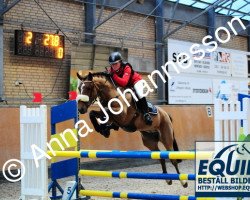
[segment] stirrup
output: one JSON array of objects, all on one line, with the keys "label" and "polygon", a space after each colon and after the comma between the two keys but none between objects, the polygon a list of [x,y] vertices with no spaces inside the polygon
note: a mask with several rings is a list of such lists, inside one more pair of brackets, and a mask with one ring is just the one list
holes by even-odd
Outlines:
[{"label": "stirrup", "polygon": [[152,125],[152,119],[149,113],[145,113],[143,116],[144,120],[147,125]]}]

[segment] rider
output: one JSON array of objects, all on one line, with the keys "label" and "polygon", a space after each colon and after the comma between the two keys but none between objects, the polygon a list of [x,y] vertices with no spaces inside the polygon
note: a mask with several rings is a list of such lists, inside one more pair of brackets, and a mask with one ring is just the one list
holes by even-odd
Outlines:
[{"label": "rider", "polygon": [[152,120],[150,115],[148,112],[148,107],[146,99],[144,95],[143,94],[143,84],[142,77],[136,72],[135,72],[130,64],[122,61],[122,57],[120,53],[118,52],[114,52],[110,54],[109,59],[109,63],[111,67],[110,72],[112,76],[112,78],[117,85],[124,88],[127,87],[133,87],[136,93],[139,98],[138,104],[137,104],[140,111],[142,112],[144,120],[147,125],[151,125],[152,124]]}]

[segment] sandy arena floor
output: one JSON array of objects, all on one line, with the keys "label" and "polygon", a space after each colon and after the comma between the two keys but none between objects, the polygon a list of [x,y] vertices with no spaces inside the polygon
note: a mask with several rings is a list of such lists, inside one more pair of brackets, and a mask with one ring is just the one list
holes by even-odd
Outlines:
[{"label": "sandy arena floor", "polygon": [[[109,178],[87,177],[83,177],[82,182],[85,189],[93,190],[97,190],[125,192],[148,193],[182,195],[194,195],[194,181],[188,181],[189,185],[188,188],[182,188],[180,181],[173,181],[173,184],[169,186],[164,180],[154,180],[132,179],[122,179],[122,180],[115,178]],[[6,181],[0,180],[0,200],[15,200],[19,199],[20,193],[20,182],[16,183],[11,183]],[[161,172],[160,164],[153,164],[155,165],[142,166],[116,170],[116,171],[139,172]],[[194,161],[184,161],[178,165],[182,173],[186,173],[193,174],[194,172]],[[176,173],[171,163],[167,162],[168,172],[171,173]],[[113,198],[92,197],[91,200],[117,199]],[[70,179],[64,179],[64,182],[60,181],[62,185],[65,183],[65,180],[72,180]]]}]

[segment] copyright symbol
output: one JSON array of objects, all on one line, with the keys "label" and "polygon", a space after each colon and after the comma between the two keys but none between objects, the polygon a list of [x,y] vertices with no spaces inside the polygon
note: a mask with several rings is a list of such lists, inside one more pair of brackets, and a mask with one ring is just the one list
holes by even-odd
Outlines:
[{"label": "copyright symbol", "polygon": [[[16,159],[11,159],[7,161],[4,164],[2,169],[3,175],[7,180],[11,182],[15,182],[19,181],[24,177],[25,173],[25,167],[24,165],[20,160]],[[18,166],[19,164],[21,167],[21,169],[17,169],[17,173],[15,174],[12,173],[14,172],[10,170],[12,169],[16,169]],[[8,175],[7,177],[6,173],[7,171]],[[21,171],[22,169],[22,173]]]}]

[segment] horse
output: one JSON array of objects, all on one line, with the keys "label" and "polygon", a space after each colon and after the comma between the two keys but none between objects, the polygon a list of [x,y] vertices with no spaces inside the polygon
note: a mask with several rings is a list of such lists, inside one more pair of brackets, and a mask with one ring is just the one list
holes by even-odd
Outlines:
[{"label": "horse", "polygon": [[[123,111],[118,114],[114,114],[106,109],[109,115],[109,122],[112,122],[112,125],[110,126],[116,130],[120,127],[124,130],[128,132],[140,131],[143,144],[147,148],[152,151],[160,151],[158,146],[158,142],[161,142],[168,151],[179,151],[178,146],[174,136],[173,126],[171,117],[161,108],[157,107],[158,115],[152,115],[152,125],[146,125],[143,119],[143,114],[136,110],[136,104],[131,94],[126,92],[126,98],[130,106],[129,106],[123,101],[121,96],[116,87],[111,77],[108,73],[104,72],[99,72],[91,73],[90,71],[88,75],[83,76],[78,73],[77,72],[77,76],[79,80],[77,102],[78,100],[78,111],[82,114],[86,113],[90,105],[91,105],[98,99],[103,107],[107,107],[109,101],[112,99],[120,100],[123,105]],[[103,126],[98,123],[96,118],[98,117],[100,121],[100,119],[105,118],[102,111],[94,111],[92,110],[89,115],[92,123],[94,127],[97,132],[101,132],[103,130]],[[172,160],[171,158],[171,162],[175,168],[177,173],[180,174],[178,164],[182,160]],[[165,159],[160,159],[159,158],[163,173],[167,173]],[[110,105],[113,110],[119,110],[120,106],[117,102],[113,101]],[[186,188],[189,184],[185,181],[181,180],[180,181],[183,187]],[[172,180],[165,180],[170,185],[172,184]],[[106,137],[110,136],[108,134]]]}]

